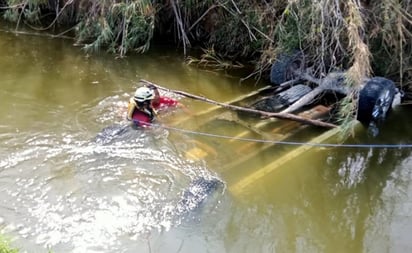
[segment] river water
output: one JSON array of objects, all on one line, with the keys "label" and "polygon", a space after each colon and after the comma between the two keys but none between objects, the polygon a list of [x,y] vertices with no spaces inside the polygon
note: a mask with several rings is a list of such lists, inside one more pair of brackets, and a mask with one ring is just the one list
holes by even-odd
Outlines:
[{"label": "river water", "polygon": [[[252,80],[239,83],[239,76],[207,71],[184,64],[181,53],[168,48],[153,48],[150,53],[118,59],[104,53],[89,56],[73,45],[73,41],[0,32],[0,233],[12,239],[12,245],[24,252],[145,252],[407,252],[412,250],[409,235],[412,231],[412,156],[409,148],[334,148],[316,147],[255,182],[245,192],[231,192],[231,185],[246,174],[244,169],[221,170],[227,163],[240,157],[225,150],[224,139],[215,139],[205,149],[215,154],[228,154],[224,163],[214,158],[191,159],[181,150],[191,144],[203,142],[207,137],[184,132],[172,138],[174,129],[159,126],[144,130],[125,130],[119,138],[110,135],[108,140],[98,138],[103,129],[120,129],[127,124],[124,119],[128,99],[142,78],[172,89],[182,90],[221,101],[228,101],[266,85]],[[407,117],[409,108],[404,107],[392,113],[376,139],[370,138],[362,128],[347,143],[412,144],[411,119]],[[201,205],[187,211],[176,210],[184,191],[199,177],[205,179],[218,180],[222,183],[211,191]],[[209,104],[198,102],[171,93],[165,94],[180,100],[193,113],[210,108]],[[187,117],[187,111],[166,111],[160,119],[161,124],[171,125],[179,118]],[[263,161],[277,158],[263,154],[248,165],[248,171],[255,171],[264,166]],[[212,127],[203,129],[210,134],[235,135],[235,129]]]}]

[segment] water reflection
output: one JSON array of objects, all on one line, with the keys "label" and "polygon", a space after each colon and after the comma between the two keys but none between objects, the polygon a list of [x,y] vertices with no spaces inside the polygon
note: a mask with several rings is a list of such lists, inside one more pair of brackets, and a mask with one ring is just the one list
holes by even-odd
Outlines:
[{"label": "water reflection", "polygon": [[[126,102],[136,86],[135,81],[142,78],[180,90],[185,90],[221,101],[227,101],[255,89],[254,83],[244,86],[238,84],[237,80],[223,75],[207,73],[184,65],[180,57],[159,49],[158,53],[114,61],[111,56],[86,57],[68,42],[0,34],[0,86],[0,231],[15,238],[14,245],[30,252],[45,252],[48,246],[55,252],[406,252],[412,250],[408,236],[412,230],[411,204],[412,194],[411,156],[409,149],[368,149],[316,148],[253,183],[247,190],[239,194],[230,192],[224,186],[211,193],[201,207],[188,212],[176,210],[186,189],[199,177],[221,179],[225,182],[234,182],[259,169],[290,147],[278,146],[275,152],[258,156],[245,164],[247,170],[241,170],[242,164],[220,174],[221,169],[251,151],[233,140],[215,139],[157,127],[143,131],[129,131],[124,120]],[[377,139],[370,139],[363,131],[349,143],[411,143],[409,107],[393,114]],[[225,119],[199,128],[209,133],[233,136],[240,131]],[[183,151],[207,142],[210,148],[207,158],[193,159]],[[194,112],[210,108],[207,105],[178,97]],[[159,123],[167,125],[179,120],[179,112],[167,112]]]}]

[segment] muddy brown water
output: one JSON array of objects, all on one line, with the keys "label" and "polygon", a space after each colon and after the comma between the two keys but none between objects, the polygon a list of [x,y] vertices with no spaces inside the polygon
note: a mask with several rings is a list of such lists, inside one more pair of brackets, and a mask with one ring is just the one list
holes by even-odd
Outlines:
[{"label": "muddy brown water", "polygon": [[[158,127],[143,131],[128,132],[105,143],[96,142],[95,137],[107,126],[127,124],[124,119],[126,102],[136,87],[136,81],[143,78],[173,89],[182,90],[221,101],[228,101],[267,84],[249,81],[239,84],[240,77],[208,71],[185,65],[180,52],[169,48],[153,48],[149,54],[117,59],[103,53],[89,57],[70,41],[0,32],[0,233],[12,240],[12,245],[24,252],[145,252],[407,252],[412,250],[409,235],[412,231],[412,158],[410,149],[394,148],[326,148],[316,147],[258,180],[243,192],[231,192],[231,184],[266,165],[268,161],[276,159],[277,153],[263,153],[242,166],[222,171],[229,161],[234,161],[252,150],[246,148],[240,153],[231,152],[230,147],[245,145],[227,139]],[[372,139],[362,130],[346,143],[366,143],[395,144],[412,142],[411,119],[407,116],[410,108],[401,108],[391,114],[377,139]],[[174,208],[182,193],[194,178],[200,177],[221,179],[226,185],[212,192],[200,207],[182,215],[177,213]],[[213,125],[201,129],[207,134],[223,136],[235,136],[239,129],[217,122]],[[170,94],[165,94],[177,98],[194,113],[208,109],[211,105]],[[187,116],[183,111],[168,111],[161,116],[160,123],[171,127],[176,120]],[[195,143],[209,143],[187,155],[185,151]],[[320,129],[313,129],[304,134],[318,134]],[[279,145],[279,150],[292,148]]]}]

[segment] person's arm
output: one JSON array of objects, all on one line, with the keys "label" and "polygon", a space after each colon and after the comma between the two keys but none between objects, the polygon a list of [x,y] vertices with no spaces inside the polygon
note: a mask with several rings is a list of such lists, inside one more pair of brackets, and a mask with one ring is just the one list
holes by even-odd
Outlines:
[{"label": "person's arm", "polygon": [[161,106],[172,107],[174,107],[173,106],[181,109],[186,113],[190,115],[193,115],[193,111],[192,113],[185,105],[174,99],[167,97],[161,97],[158,89],[155,85],[149,84],[148,84],[145,86],[154,91],[155,97],[152,101],[152,104],[155,109],[157,109],[161,107]]},{"label": "person's arm", "polygon": [[179,102],[178,102],[176,106],[181,109],[186,113],[190,115],[194,115],[194,113],[190,110],[183,104]]},{"label": "person's arm", "polygon": [[152,99],[152,103],[155,107],[159,105],[160,103],[160,94],[158,88],[156,86],[149,84],[147,85],[146,86],[146,87],[154,91],[155,96],[153,100]]},{"label": "person's arm", "polygon": [[186,113],[190,115],[193,115],[193,113],[183,104],[179,101],[175,99],[168,97],[163,96],[159,98],[159,103],[157,106],[157,108],[169,108],[173,107],[181,109]]},{"label": "person's arm", "polygon": [[127,120],[131,121],[133,117],[133,114],[134,110],[136,107],[137,106],[136,103],[133,98],[130,98],[127,111]]}]

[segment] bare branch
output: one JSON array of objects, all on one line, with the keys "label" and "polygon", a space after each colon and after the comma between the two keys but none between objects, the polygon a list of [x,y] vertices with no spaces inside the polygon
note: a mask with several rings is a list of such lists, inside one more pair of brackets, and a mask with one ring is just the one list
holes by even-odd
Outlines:
[{"label": "bare branch", "polygon": [[268,112],[247,108],[242,107],[229,104],[222,103],[200,96],[181,91],[168,89],[163,87],[159,85],[143,79],[140,80],[140,81],[147,84],[153,85],[162,90],[170,92],[190,98],[197,100],[224,107],[229,109],[246,112],[258,114],[265,117],[273,117],[282,119],[286,119],[310,125],[318,126],[327,128],[331,128],[338,127],[334,124],[333,124],[317,120],[314,120],[292,114],[286,113],[278,113]]}]

